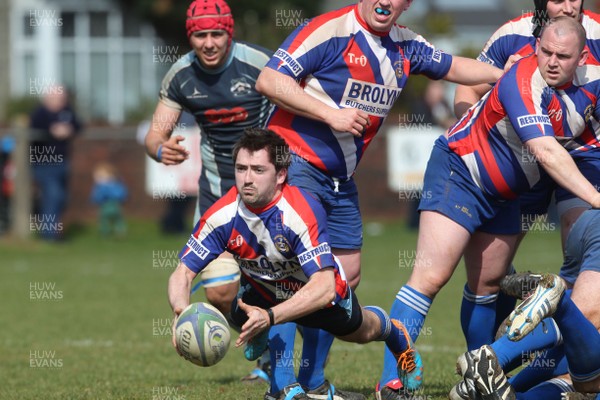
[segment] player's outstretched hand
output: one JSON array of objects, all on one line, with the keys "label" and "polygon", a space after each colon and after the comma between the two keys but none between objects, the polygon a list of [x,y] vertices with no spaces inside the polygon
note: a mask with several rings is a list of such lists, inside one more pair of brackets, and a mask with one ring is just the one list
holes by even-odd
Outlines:
[{"label": "player's outstretched hand", "polygon": [[348,132],[357,137],[361,137],[365,130],[370,124],[369,115],[363,111],[353,108],[341,108],[343,109],[338,109],[328,114],[327,124],[333,129],[340,132]]},{"label": "player's outstretched hand", "polygon": [[523,58],[523,56],[516,54],[512,54],[508,59],[504,67],[504,72],[506,72],[518,61],[522,58]]},{"label": "player's outstretched hand", "polygon": [[251,339],[258,334],[269,327],[269,317],[267,311],[261,308],[249,305],[243,302],[242,299],[238,299],[238,305],[241,310],[245,312],[248,317],[248,319],[241,329],[241,332],[235,344],[237,348],[245,344]]},{"label": "player's outstretched hand", "polygon": [[185,137],[180,135],[173,135],[167,141],[162,144],[161,157],[161,162],[166,165],[174,165],[179,164],[189,158],[189,151],[183,146],[178,143],[186,139]]},{"label": "player's outstretched hand", "polygon": [[180,356],[183,356],[179,350],[177,346],[176,337],[176,328],[178,317],[178,315],[177,315],[173,318],[172,329],[172,344],[175,349]]}]

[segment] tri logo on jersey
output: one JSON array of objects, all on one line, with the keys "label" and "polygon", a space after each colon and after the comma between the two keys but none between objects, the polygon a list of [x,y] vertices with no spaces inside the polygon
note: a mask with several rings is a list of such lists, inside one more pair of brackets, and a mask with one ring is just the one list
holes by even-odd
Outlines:
[{"label": "tri logo on jersey", "polygon": [[229,240],[228,248],[231,249],[238,248],[242,246],[244,242],[244,240],[242,236],[238,234],[236,237]]},{"label": "tri logo on jersey", "polygon": [[367,57],[363,54],[359,56],[357,56],[353,53],[348,52],[348,61],[350,64],[354,64],[359,65],[363,67],[367,65]]}]

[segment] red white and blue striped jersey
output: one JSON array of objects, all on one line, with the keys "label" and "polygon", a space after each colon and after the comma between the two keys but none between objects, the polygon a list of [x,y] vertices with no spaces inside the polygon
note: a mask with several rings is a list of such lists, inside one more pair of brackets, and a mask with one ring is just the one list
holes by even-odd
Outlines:
[{"label": "red white and blue striped jersey", "polygon": [[539,72],[536,55],[531,55],[517,62],[478,103],[473,106],[448,132],[448,140],[450,149],[461,157],[465,163],[475,183],[487,194],[500,199],[514,199],[521,193],[528,190],[539,181],[542,171],[540,166],[533,155],[529,153],[524,143],[531,139],[544,136],[554,136],[560,143],[589,139],[581,136],[589,133],[585,128],[592,115],[596,113],[597,87],[590,90],[571,84],[555,89],[549,87]]},{"label": "red white and blue striped jersey", "polygon": [[[511,55],[516,54],[523,56],[527,56],[535,51],[536,43],[536,39],[533,35],[534,26],[532,19],[534,14],[530,12],[507,22],[498,29],[490,38],[478,57],[479,61],[485,62],[502,69]],[[600,65],[600,15],[586,10],[582,15],[581,22],[586,32],[587,39],[585,43],[590,54],[587,63],[591,65]]]},{"label": "red white and blue striped jersey", "polygon": [[325,212],[319,202],[306,192],[299,188],[285,184],[281,194],[263,209],[252,209],[244,204],[235,186],[213,205],[201,218],[179,256],[182,262],[192,271],[199,272],[224,251],[231,253],[239,264],[242,272],[256,291],[263,297],[274,304],[284,301],[306,284],[312,274],[324,268],[333,267],[336,281],[336,296],[333,305],[345,297],[348,287],[343,270],[339,265],[331,252],[327,230]]},{"label": "red white and blue striped jersey", "polygon": [[406,83],[410,74],[423,74],[433,79],[441,79],[448,73],[453,57],[438,50],[419,35],[402,26],[394,25],[389,33],[377,32],[371,29],[360,16],[356,5],[351,5],[319,16],[298,27],[284,42],[267,64],[267,68],[272,68],[297,80],[305,92],[329,106],[337,109],[350,107],[362,110],[369,114],[370,125],[361,137],[354,137],[351,133],[334,131],[325,123],[290,113],[276,106],[269,119],[268,127],[284,138],[292,151],[332,177],[343,179],[352,176],[364,152],[382,124]]},{"label": "red white and blue striped jersey", "polygon": [[[536,39],[533,35],[533,13],[529,13],[509,21],[500,27],[491,37],[478,57],[479,61],[485,62],[502,69],[511,55],[516,54],[526,56],[535,52],[536,44]],[[582,25],[586,31],[586,48],[589,54],[585,66],[578,68],[574,81],[576,85],[584,86],[600,78],[600,15],[589,11],[585,10],[581,18]],[[591,118],[586,129],[590,130],[577,140],[571,141],[566,141],[562,143],[570,152],[572,156],[577,157],[583,152],[600,147],[600,125],[595,118]]]}]

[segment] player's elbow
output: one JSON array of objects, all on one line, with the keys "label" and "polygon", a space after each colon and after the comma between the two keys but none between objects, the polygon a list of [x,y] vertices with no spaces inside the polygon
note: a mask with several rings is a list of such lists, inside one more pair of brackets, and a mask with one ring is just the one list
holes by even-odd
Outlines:
[{"label": "player's elbow", "polygon": [[153,134],[152,129],[149,129],[144,137],[144,145],[146,149],[146,150],[149,154],[151,151],[151,146],[153,142]]},{"label": "player's elbow", "polygon": [[313,297],[313,301],[318,309],[324,308],[329,305],[334,301],[336,297],[335,284],[331,286],[321,286],[320,290],[316,291]]},{"label": "player's elbow", "polygon": [[264,67],[257,80],[255,88],[258,92],[272,101],[276,100],[283,93],[290,93],[285,88],[288,83],[284,74],[267,67]]},{"label": "player's elbow", "polygon": [[263,95],[268,97],[268,86],[269,86],[266,81],[267,68],[264,68],[262,72],[260,73],[255,86],[256,91]]},{"label": "player's elbow", "polygon": [[324,307],[330,304],[335,300],[336,296],[336,292],[335,281],[331,282],[327,282],[329,283],[324,288],[323,295],[321,296],[322,302],[322,306]]},{"label": "player's elbow", "polygon": [[455,91],[454,104],[454,112],[456,117],[460,119],[464,114],[474,103],[475,97],[472,92],[472,88],[468,86],[458,85]]},{"label": "player's elbow", "polygon": [[324,298],[324,306],[325,306],[332,303],[335,299],[336,295],[335,291],[335,287],[333,288],[327,292],[325,296],[323,296]]}]

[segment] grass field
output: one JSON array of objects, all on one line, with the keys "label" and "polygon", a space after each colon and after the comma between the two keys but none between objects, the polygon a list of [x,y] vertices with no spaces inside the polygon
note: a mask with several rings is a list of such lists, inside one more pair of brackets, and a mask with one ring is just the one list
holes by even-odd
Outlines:
[{"label": "grass field", "polygon": [[[145,399],[149,400],[262,399],[266,384],[244,385],[238,379],[249,372],[254,365],[244,360],[241,349],[231,347],[224,361],[211,368],[197,367],[177,356],[170,343],[170,310],[166,296],[166,281],[176,264],[176,254],[186,240],[186,236],[161,236],[154,224],[147,222],[132,223],[125,239],[103,239],[89,229],[82,228],[70,241],[57,245],[38,242],[17,242],[0,238],[0,291],[3,301],[0,311],[1,330],[0,343],[0,399]],[[453,279],[434,302],[419,342],[425,365],[425,386],[415,399],[443,399],[456,381],[454,366],[456,358],[464,349],[464,341],[459,322],[459,310],[465,273],[460,265]],[[367,224],[363,260],[363,275],[358,294],[362,305],[373,304],[389,308],[396,292],[409,277],[417,233],[406,230],[403,223]],[[373,387],[379,377],[383,350],[381,342],[362,346],[335,341],[327,369],[327,377],[338,387],[360,392],[372,398]],[[555,270],[560,264],[561,256],[558,231],[544,229],[529,235],[517,256],[516,265],[522,269]],[[203,296],[195,296],[193,301],[201,301]]]}]

